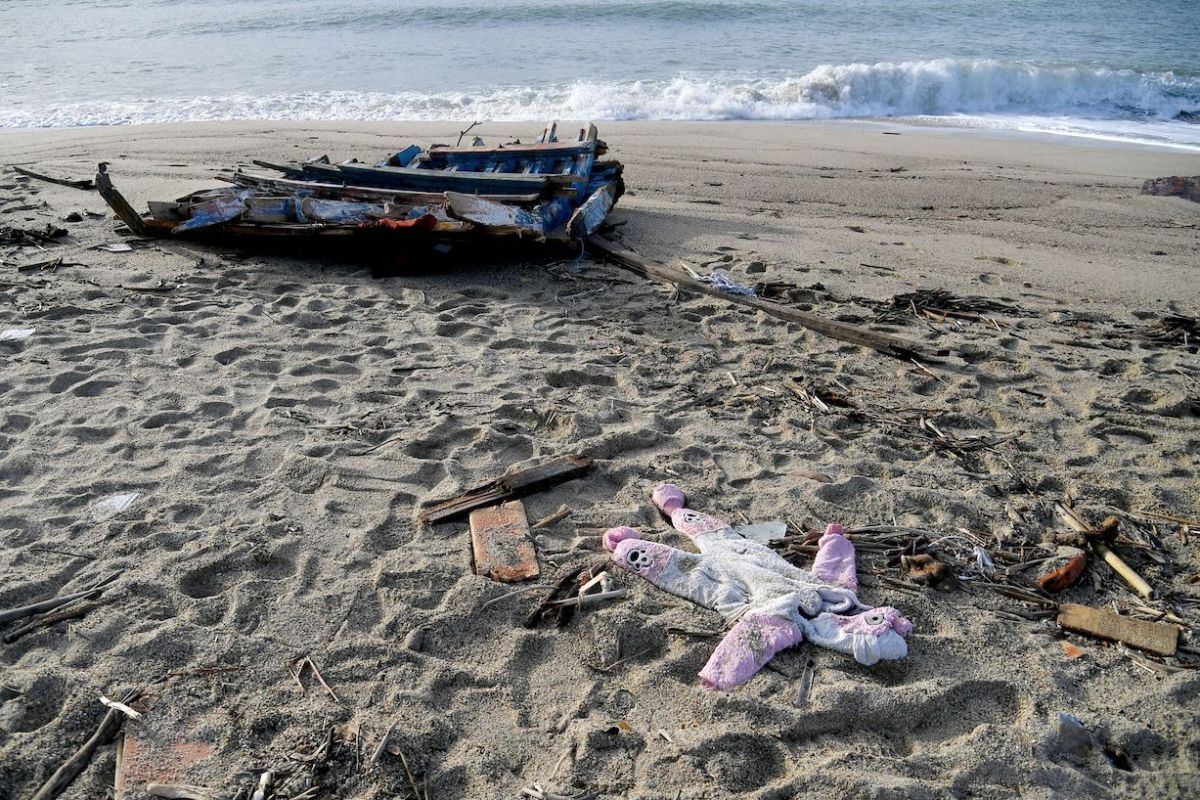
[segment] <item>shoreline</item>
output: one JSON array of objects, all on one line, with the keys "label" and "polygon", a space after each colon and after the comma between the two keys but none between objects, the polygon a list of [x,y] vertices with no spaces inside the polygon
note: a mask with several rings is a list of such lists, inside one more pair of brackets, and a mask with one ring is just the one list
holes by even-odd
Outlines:
[{"label": "shoreline", "polygon": [[[868,117],[784,119],[660,120],[567,120],[580,123],[592,122],[603,127],[617,126],[700,125],[822,126],[855,128],[884,127],[921,131],[1033,142],[1040,141],[1129,148],[1137,150],[1200,154],[1200,143],[1195,144],[1128,138],[1102,132],[1066,131],[986,124],[986,119],[968,115],[961,117]],[[0,136],[27,134],[116,129],[135,130],[145,128],[236,125],[335,126],[372,125],[422,126],[438,130],[447,130],[465,122],[411,119],[381,120],[322,119],[304,120],[282,120],[266,118],[221,120],[183,120],[166,122],[27,127],[0,127]],[[504,129],[526,126],[532,131],[546,122],[536,120],[486,120],[483,125]]]},{"label": "shoreline", "polygon": [[[94,731],[109,698],[169,674],[125,732],[154,746],[132,781],[189,784],[229,797],[264,770],[333,741],[322,784],[331,796],[368,800],[404,795],[409,767],[434,798],[514,796],[535,783],[556,794],[698,800],[869,797],[1167,797],[1196,792],[1198,673],[1181,660],[1148,667],[1117,647],[1063,631],[971,578],[950,592],[917,588],[886,553],[861,552],[862,601],[896,607],[915,624],[907,658],[868,667],[822,648],[793,649],[729,695],[702,690],[696,677],[717,639],[677,631],[722,631],[722,618],[611,569],[625,596],[581,610],[565,628],[521,626],[540,597],[474,574],[468,524],[421,525],[418,510],[517,468],[576,452],[595,459],[593,473],[524,498],[529,521],[572,512],[534,533],[544,583],[605,558],[599,535],[610,526],[636,525],[646,538],[687,548],[647,502],[653,485],[669,479],[688,492],[690,506],[737,523],[782,520],[792,533],[837,523],[925,530],[929,542],[962,540],[1030,563],[1057,552],[1055,503],[1069,499],[1088,521],[1114,515],[1143,548],[1119,547],[1182,619],[1193,648],[1200,625],[1200,554],[1185,532],[1144,512],[1200,519],[1200,370],[1194,346],[1152,338],[1170,319],[1198,313],[1196,205],[1139,193],[1144,179],[1199,172],[1197,157],[1127,148],[831,123],[603,123],[599,129],[629,186],[612,215],[614,238],[648,257],[727,275],[811,313],[919,340],[953,355],[927,367],[892,358],[708,298],[682,295],[599,262],[531,251],[520,261],[456,263],[374,279],[359,263],[166,239],[132,243],[128,253],[98,249],[123,237],[98,194],[0,173],[0,225],[69,231],[43,248],[3,248],[0,328],[34,332],[0,344],[0,575],[0,609],[22,606],[121,572],[98,608],[0,647],[0,727],[0,795],[28,796]],[[212,186],[215,173],[253,159],[378,158],[411,142],[455,141],[460,124],[241,122],[0,132],[5,162],[81,179],[106,160],[114,182],[136,208]],[[1098,563],[1060,600],[1135,613],[1145,602]],[[101,796],[113,784],[113,748],[103,749],[62,800]],[[969,317],[916,313],[917,294],[943,291],[984,309]],[[1096,744],[1073,754],[1059,746],[1060,712],[1078,716]],[[489,123],[480,134],[490,141],[536,135],[544,123]],[[365,761],[389,728],[398,756]],[[972,561],[945,543],[940,553],[969,578]],[[848,403],[806,404],[790,385]],[[1122,751],[1134,770],[1117,769],[1102,746]],[[298,679],[291,668],[307,656],[315,668]],[[110,515],[100,503],[137,493]]]}]

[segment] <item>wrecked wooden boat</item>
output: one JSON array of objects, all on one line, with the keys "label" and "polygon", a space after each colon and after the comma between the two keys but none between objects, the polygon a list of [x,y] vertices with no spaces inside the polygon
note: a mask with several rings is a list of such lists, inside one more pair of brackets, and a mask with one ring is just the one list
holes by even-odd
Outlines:
[{"label": "wrecked wooden boat", "polygon": [[276,177],[238,171],[217,177],[229,186],[195,192],[172,202],[150,202],[148,212],[140,215],[113,185],[106,164],[101,164],[94,185],[119,217],[137,235],[193,238],[268,239],[275,237],[372,237],[464,240],[499,237],[550,241],[584,240],[600,226],[623,192],[622,165],[614,160],[599,160],[608,150],[593,124],[581,129],[573,140],[560,141],[553,123],[532,143],[513,142],[490,147],[477,137],[470,146],[431,145],[427,150],[413,144],[372,165],[354,160],[334,164],[326,157],[286,165],[255,160],[257,166],[277,172]]}]

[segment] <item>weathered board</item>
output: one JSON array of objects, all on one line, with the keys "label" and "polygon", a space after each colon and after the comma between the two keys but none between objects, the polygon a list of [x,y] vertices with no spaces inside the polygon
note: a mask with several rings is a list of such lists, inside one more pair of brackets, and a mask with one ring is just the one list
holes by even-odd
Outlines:
[{"label": "weathered board", "polygon": [[530,468],[506,473],[499,478],[472,489],[460,495],[434,504],[426,508],[420,516],[420,520],[431,523],[440,523],[459,517],[477,508],[495,504],[507,499],[522,496],[544,487],[580,476],[590,468],[592,460],[579,454],[559,457]]}]

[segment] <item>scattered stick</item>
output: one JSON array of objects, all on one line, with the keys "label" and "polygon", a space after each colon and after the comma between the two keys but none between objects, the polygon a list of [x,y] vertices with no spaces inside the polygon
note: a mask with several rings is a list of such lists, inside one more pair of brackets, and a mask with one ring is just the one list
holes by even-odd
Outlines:
[{"label": "scattered stick", "polygon": [[460,131],[456,144],[456,148],[460,145],[463,138],[466,134],[476,127],[483,123],[481,121],[475,121],[466,128]]},{"label": "scattered stick", "polygon": [[1164,520],[1188,527],[1200,529],[1200,520],[1189,519],[1182,517],[1143,510],[1143,511],[1130,512],[1139,515]]},{"label": "scattered stick", "polygon": [[4,643],[12,643],[31,632],[54,625],[60,622],[81,617],[104,604],[101,600],[94,602],[84,602],[74,606],[70,606],[44,615],[4,635],[3,639]]},{"label": "scattered stick", "polygon": [[53,774],[33,796],[30,800],[52,800],[60,795],[88,766],[96,750],[112,741],[121,727],[125,718],[123,713],[114,708],[106,713],[95,733],[62,765]]},{"label": "scattered stick", "polygon": [[393,720],[369,760],[367,764],[372,765],[376,764],[381,757],[398,722]]},{"label": "scattered stick", "polygon": [[402,750],[398,750],[398,754],[401,760],[402,765],[411,786],[415,800],[420,800],[423,795],[410,768],[407,759]]},{"label": "scattered stick", "polygon": [[107,707],[118,711],[133,719],[140,719],[142,714],[123,703],[111,700],[102,694],[99,697],[100,702]]},{"label": "scattered stick", "polygon": [[57,178],[46,175],[14,165],[10,165],[10,168],[19,174],[42,181],[77,189],[90,191],[96,188],[92,180],[88,179],[69,179]]},{"label": "scattered stick", "polygon": [[[317,680],[336,702],[340,702],[340,700],[334,691],[324,679],[312,660],[310,656],[306,656],[296,662],[297,669],[293,675],[297,682],[300,683],[300,678],[306,665],[310,668]],[[303,687],[301,683],[301,690],[303,691]]]},{"label": "scattered stick", "polygon": [[567,748],[559,758],[551,775],[551,779],[555,779],[563,764],[572,754],[574,750],[574,746]]},{"label": "scattered stick", "polygon": [[628,590],[622,588],[604,592],[599,592],[587,595],[580,595],[563,599],[549,601],[547,604],[552,607],[575,606],[583,607],[581,606],[594,602],[599,602],[605,600],[623,597],[628,594]]},{"label": "scattered stick", "polygon": [[38,547],[34,546],[29,548],[31,552],[43,552],[69,556],[90,561],[95,560],[94,556],[69,551],[43,547]]},{"label": "scattered stick", "polygon": [[87,598],[98,595],[107,586],[117,579],[122,573],[116,572],[96,583],[91,587],[82,591],[49,599],[21,607],[0,612],[0,625],[14,620],[55,609],[79,599]]},{"label": "scattered stick", "polygon": [[541,589],[554,588],[546,584],[532,584],[504,594],[487,601],[481,605],[479,611],[481,612],[493,605],[511,597],[517,596],[532,591]]},{"label": "scattered stick", "polygon": [[572,509],[565,505],[561,505],[558,510],[531,525],[531,531],[548,527],[569,516],[573,513]]},{"label": "scattered stick", "polygon": [[1147,600],[1153,597],[1153,589],[1140,575],[1095,535],[1099,532],[1087,524],[1075,511],[1060,503],[1056,503],[1055,507],[1061,519],[1076,532],[1088,535],[1092,549],[1140,595]]},{"label": "scattered stick", "polygon": [[574,606],[558,607],[552,605],[552,601],[566,597],[572,585],[585,573],[590,575],[594,569],[603,569],[602,565],[591,570],[584,564],[563,575],[544,599],[526,618],[522,624],[524,628],[531,629],[536,628],[549,613],[556,610],[556,626],[561,627],[569,622],[575,611]]},{"label": "scattered stick", "polygon": [[623,664],[649,654],[655,648],[651,647],[647,647],[631,655],[619,659],[605,666],[593,666],[593,668],[603,673],[610,673]]}]

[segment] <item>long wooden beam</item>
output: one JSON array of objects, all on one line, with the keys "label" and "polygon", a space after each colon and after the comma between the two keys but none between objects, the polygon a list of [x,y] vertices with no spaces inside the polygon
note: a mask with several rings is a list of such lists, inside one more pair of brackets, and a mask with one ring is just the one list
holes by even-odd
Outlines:
[{"label": "long wooden beam", "polygon": [[728,302],[757,310],[785,321],[794,323],[832,338],[871,348],[891,356],[906,359],[931,359],[947,352],[933,349],[925,344],[843,322],[832,320],[758,297],[729,294],[694,278],[682,270],[651,261],[598,235],[592,235],[587,240],[588,246],[596,253],[641,276],[672,283],[690,291],[722,299]]}]

